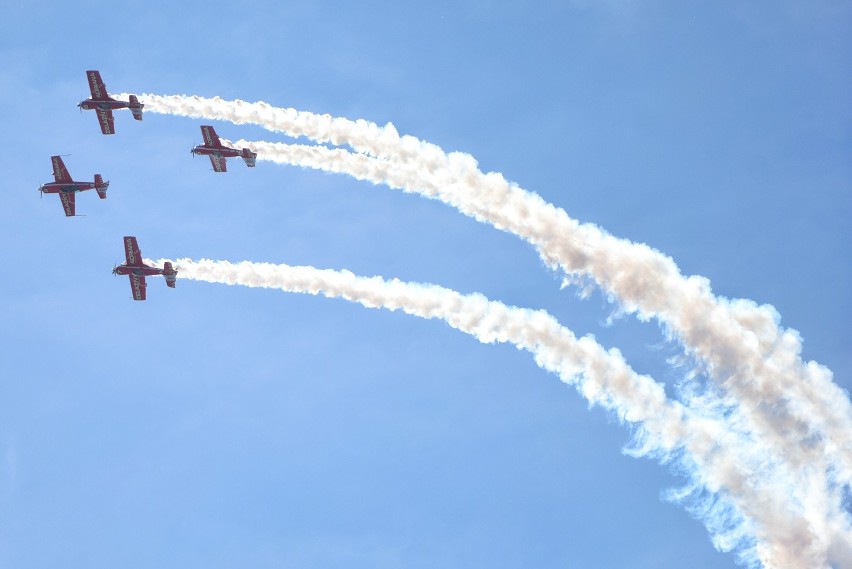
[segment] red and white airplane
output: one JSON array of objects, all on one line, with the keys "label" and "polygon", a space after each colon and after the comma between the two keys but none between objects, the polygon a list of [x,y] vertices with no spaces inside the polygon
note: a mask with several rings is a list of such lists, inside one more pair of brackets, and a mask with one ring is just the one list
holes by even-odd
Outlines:
[{"label": "red and white airplane", "polygon": [[94,178],[94,182],[85,182],[73,181],[68,172],[60,156],[52,156],[51,159],[55,181],[41,185],[38,189],[41,193],[58,193],[66,216],[75,216],[75,193],[91,189],[95,189],[101,199],[105,199],[107,196],[106,192],[110,182],[103,180],[101,174],[95,174]]},{"label": "red and white airplane", "polygon": [[164,275],[168,287],[175,288],[177,272],[170,262],[166,262],[163,269],[147,265],[143,261],[135,236],[123,236],[126,263],[114,267],[113,274],[129,276],[131,288],[134,300],[146,300],[146,283],[145,276]]},{"label": "red and white airplane", "polygon": [[140,103],[135,95],[129,95],[129,102],[119,101],[109,96],[104,83],[101,78],[99,71],[95,70],[86,71],[92,98],[81,101],[78,105],[82,110],[96,110],[102,134],[114,134],[114,119],[112,111],[118,109],[129,108],[135,119],[141,121],[144,104]]},{"label": "red and white airplane", "polygon": [[214,171],[219,172],[227,172],[226,158],[231,157],[242,157],[248,167],[254,167],[256,163],[256,158],[257,154],[246,148],[239,150],[222,145],[212,126],[200,126],[205,144],[197,146],[191,150],[192,154],[208,155],[213,166]]}]

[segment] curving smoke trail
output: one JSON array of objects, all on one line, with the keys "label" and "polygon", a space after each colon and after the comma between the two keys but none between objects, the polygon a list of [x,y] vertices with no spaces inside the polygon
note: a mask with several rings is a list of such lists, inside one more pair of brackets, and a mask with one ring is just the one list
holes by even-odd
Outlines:
[{"label": "curving smoke trail", "polygon": [[[682,275],[673,260],[648,246],[613,237],[592,224],[580,224],[561,209],[505,180],[499,173],[482,173],[471,155],[445,152],[435,145],[407,136],[400,136],[391,124],[381,127],[368,121],[346,119],[257,103],[190,96],[144,94],[145,107],[152,112],[224,120],[239,124],[257,124],[269,130],[354,148],[361,156],[320,147],[310,160],[305,147],[276,146],[277,153],[265,152],[263,158],[345,173],[442,200],[470,216],[516,234],[534,245],[549,267],[559,267],[570,276],[591,278],[628,312],[636,312],[641,319],[657,318],[704,366],[728,405],[740,405],[756,433],[772,442],[792,465],[817,472],[839,497],[852,485],[852,408],[847,393],[833,382],[830,370],[814,362],[804,362],[801,357],[801,341],[796,331],[781,329],[777,312],[770,306],[759,306],[749,300],[732,300],[716,297],[704,277]],[[301,163],[284,158],[299,152]],[[367,160],[371,155],[382,160]]]},{"label": "curving smoke trail", "polygon": [[[344,118],[301,111],[291,108],[276,107],[265,102],[229,101],[218,97],[208,98],[196,96],[143,94],[138,97],[145,105],[145,112],[227,121],[236,124],[254,124],[275,132],[282,132],[294,137],[302,136],[318,142],[347,145],[360,152],[379,157],[415,157],[422,143],[414,137],[400,137],[391,123],[382,128],[372,122],[361,119],[354,121]],[[118,99],[128,99],[131,94],[122,93],[110,95]],[[399,139],[407,149],[403,154],[399,150]]]},{"label": "curving smoke trail", "polygon": [[[852,547],[843,535],[844,528],[812,525],[806,504],[791,504],[786,498],[786,465],[770,463],[732,423],[715,415],[703,416],[666,397],[663,387],[651,378],[632,371],[617,350],[607,351],[590,337],[578,338],[545,312],[507,306],[478,294],[466,295],[437,286],[356,276],[352,272],[259,263],[179,259],[170,261],[178,268],[180,278],[233,285],[270,288],[342,298],[372,308],[399,310],[424,318],[437,318],[485,343],[510,343],[533,354],[538,365],[576,388],[588,401],[614,412],[620,419],[633,425],[641,447],[634,454],[655,457],[663,462],[676,461],[696,487],[714,495],[711,505],[701,504],[696,513],[714,534],[714,541],[719,549],[737,549],[745,564],[776,568],[828,568],[830,563],[852,562]],[[168,260],[153,261],[159,266]]]},{"label": "curving smoke trail", "polygon": [[[639,280],[629,286],[640,289],[645,298],[655,302],[667,302],[664,293],[679,284],[682,289],[678,307],[681,319],[692,320],[693,335],[711,336],[694,342],[707,350],[724,350],[727,374],[719,374],[720,367],[710,369],[734,396],[725,402],[730,406],[739,405],[751,423],[750,430],[802,475],[802,490],[833,495],[835,504],[842,503],[844,487],[849,485],[852,471],[852,429],[843,413],[848,401],[841,389],[832,382],[829,370],[811,362],[799,370],[797,337],[793,331],[778,331],[767,307],[758,307],[749,301],[726,301],[713,297],[706,280],[696,277],[682,277],[670,259],[645,246],[625,242],[608,235],[597,228],[562,221],[575,232],[564,234],[563,242],[572,241],[573,255],[580,257],[577,262],[602,263],[599,273],[611,272],[619,279],[618,272],[632,266]],[[471,200],[467,197],[468,189],[438,173],[429,172],[339,149],[310,145],[297,145],[239,140],[233,144],[257,151],[259,159],[347,174],[357,179],[442,199],[479,219],[486,220],[500,228],[518,221],[494,207],[484,196]],[[755,344],[757,335],[767,337],[779,333],[772,350],[763,360]],[[653,289],[655,277],[661,273],[670,281],[680,281],[658,291]],[[813,384],[825,383],[826,392],[835,396],[827,402]],[[512,204],[508,198],[510,212],[523,211],[523,204]],[[606,249],[604,261],[596,260],[596,250]],[[531,213],[525,218],[530,226],[547,225],[530,219]],[[823,417],[822,402],[833,412]],[[640,279],[642,267],[649,273]],[[801,370],[807,375],[792,375]],[[847,517],[839,508],[838,516]],[[759,381],[748,381],[757,376]]]},{"label": "curving smoke trail", "polygon": [[[260,158],[343,173],[442,200],[470,216],[516,234],[533,244],[549,266],[562,268],[570,276],[592,278],[627,311],[635,311],[642,319],[657,318],[670,334],[682,342],[689,353],[701,360],[717,387],[712,394],[721,398],[724,409],[736,408],[742,419],[741,429],[767,450],[766,461],[786,463],[787,474],[777,491],[790,493],[790,503],[810,521],[812,532],[829,536],[831,558],[847,560],[850,547],[849,514],[843,507],[844,494],[852,484],[852,409],[846,392],[833,383],[830,369],[801,359],[801,341],[795,331],[781,329],[775,309],[743,300],[729,300],[714,296],[705,278],[683,276],[670,258],[649,247],[613,237],[592,224],[580,224],[558,208],[506,181],[499,173],[482,173],[471,156],[459,153],[445,154],[440,148],[408,136],[400,137],[391,124],[383,128],[371,123],[272,107],[267,104],[194,97],[143,95],[148,111],[258,124],[272,130],[325,142],[349,145],[360,154],[325,147],[254,143]],[[719,405],[712,397],[695,397],[686,401],[691,408],[709,410]],[[807,532],[787,535],[789,544],[803,539]]]}]

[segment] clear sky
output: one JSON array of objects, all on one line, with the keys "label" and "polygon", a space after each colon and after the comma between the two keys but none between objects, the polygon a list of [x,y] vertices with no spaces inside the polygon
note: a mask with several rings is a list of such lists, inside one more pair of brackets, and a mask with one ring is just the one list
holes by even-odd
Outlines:
[{"label": "clear sky", "polygon": [[[335,175],[259,162],[253,170],[232,159],[227,174],[212,173],[208,159],[189,155],[205,121],[147,113],[142,123],[116,111],[116,135],[101,136],[94,114],[74,108],[88,93],[84,70],[99,69],[110,92],[215,95],[394,125],[399,131],[475,157],[483,171],[496,171],[581,220],[670,254],[685,273],[707,276],[717,295],[771,304],[804,339],[804,357],[832,368],[837,384],[851,389],[852,192],[852,5],[848,2],[616,2],[197,2],[7,2],[0,20],[0,120],[7,145],[0,158],[4,210],[0,238],[0,567],[27,569],[487,567],[491,568],[736,567],[735,555],[714,550],[705,526],[663,496],[686,480],[663,464],[627,456],[632,432],[510,346],[485,345],[442,324],[318,297],[178,280],[176,290],[151,277],[146,303],[132,302],[127,279],[109,273],[123,258],[121,236],[136,235],[144,256],[285,262],[432,283],[524,307],[545,309],[578,334],[593,334],[605,347],[618,347],[632,367],[665,383],[670,396],[689,370],[669,364],[682,348],[667,341],[656,323],[641,323],[596,292],[584,299],[544,265],[530,245],[434,201]],[[75,180],[101,174],[111,182],[107,201],[88,191],[77,196],[77,219],[65,219],[58,198],[34,190],[52,178],[49,156],[60,153]],[[213,123],[222,137],[289,141],[257,127]]]}]

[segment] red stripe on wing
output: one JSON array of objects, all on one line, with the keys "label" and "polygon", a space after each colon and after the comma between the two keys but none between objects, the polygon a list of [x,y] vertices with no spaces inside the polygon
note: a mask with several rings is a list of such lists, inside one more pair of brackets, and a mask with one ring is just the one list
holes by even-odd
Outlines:
[{"label": "red stripe on wing", "polygon": [[126,258],[126,264],[130,266],[141,264],[142,259],[142,255],[137,243],[135,236],[125,236],[123,239]]},{"label": "red stripe on wing", "polygon": [[129,275],[131,288],[134,300],[146,300],[146,283],[144,275],[134,275]]},{"label": "red stripe on wing", "polygon": [[52,156],[51,158],[53,169],[53,174],[56,182],[72,182],[70,175],[67,170],[60,156]]},{"label": "red stripe on wing", "polygon": [[103,134],[115,134],[114,125],[114,118],[113,114],[111,110],[104,110],[98,109],[96,111],[101,129]]},{"label": "red stripe on wing", "polygon": [[75,216],[75,193],[71,192],[61,192],[60,190],[59,195],[60,199],[66,216]]},{"label": "red stripe on wing", "polygon": [[202,133],[205,145],[218,148],[222,148],[222,145],[213,127],[211,126],[201,126]]}]

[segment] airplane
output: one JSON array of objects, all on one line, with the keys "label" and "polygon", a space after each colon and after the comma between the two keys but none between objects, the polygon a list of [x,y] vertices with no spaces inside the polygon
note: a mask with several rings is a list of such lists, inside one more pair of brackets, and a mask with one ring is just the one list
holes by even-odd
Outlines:
[{"label": "airplane", "polygon": [[146,283],[145,276],[164,275],[168,287],[175,288],[177,271],[170,262],[166,262],[163,269],[145,264],[135,236],[123,236],[126,262],[115,267],[111,273],[129,276],[133,300],[146,300]]},{"label": "airplane", "polygon": [[213,166],[214,171],[219,172],[227,172],[226,158],[231,157],[242,157],[248,167],[255,167],[257,154],[246,148],[239,150],[222,145],[213,127],[204,125],[200,127],[203,135],[204,144],[197,146],[190,151],[194,155],[208,155]]},{"label": "airplane", "polygon": [[119,101],[109,96],[104,83],[101,78],[99,71],[95,70],[86,71],[92,98],[81,101],[77,106],[83,110],[95,110],[97,115],[102,133],[106,135],[115,133],[114,124],[113,110],[125,108],[129,108],[135,120],[141,121],[144,104],[140,103],[135,95],[129,95],[129,102]]},{"label": "airplane", "polygon": [[94,182],[85,182],[73,181],[68,172],[61,157],[59,156],[51,156],[55,181],[41,185],[38,189],[41,193],[58,193],[66,216],[75,216],[75,193],[91,189],[96,189],[100,199],[106,199],[109,182],[103,180],[101,174],[95,174],[94,178]]}]

